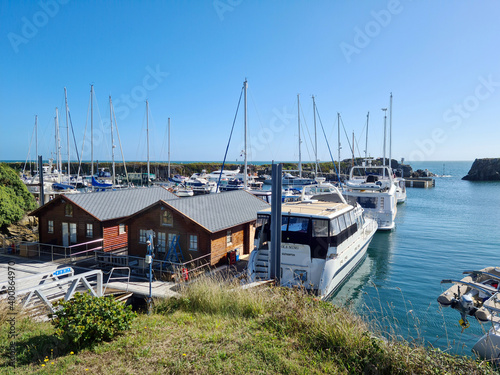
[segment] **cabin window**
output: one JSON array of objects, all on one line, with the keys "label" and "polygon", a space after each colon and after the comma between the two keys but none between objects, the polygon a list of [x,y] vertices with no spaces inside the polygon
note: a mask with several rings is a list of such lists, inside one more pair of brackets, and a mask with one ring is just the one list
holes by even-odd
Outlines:
[{"label": "cabin window", "polygon": [[333,236],[331,237],[338,235],[340,232],[339,223],[337,218],[333,218],[330,222],[330,236]]},{"label": "cabin window", "polygon": [[354,213],[354,210],[350,210],[352,211],[348,211],[350,212],[348,213],[351,219],[351,221],[353,224],[356,223],[356,217]]},{"label": "cabin window", "polygon": [[87,223],[86,226],[86,237],[91,238],[93,237],[93,224],[91,223]]},{"label": "cabin window", "polygon": [[377,206],[377,199],[379,198],[373,197],[357,197],[357,202],[364,208],[376,208]]},{"label": "cabin window", "polygon": [[143,229],[140,229],[139,234],[139,243],[146,243],[147,239],[147,231]]},{"label": "cabin window", "polygon": [[232,235],[232,231],[230,230],[228,230],[226,234],[226,246],[228,246],[232,245],[233,240]]},{"label": "cabin window", "polygon": [[73,206],[70,204],[66,204],[65,207],[65,216],[68,217],[72,217],[73,215]]},{"label": "cabin window", "polygon": [[52,220],[48,220],[48,227],[47,232],[50,233],[54,233],[54,221]]},{"label": "cabin window", "polygon": [[328,237],[328,223],[330,223],[326,220],[314,219],[312,220],[313,236],[314,237]]},{"label": "cabin window", "polygon": [[346,226],[347,228],[351,226],[352,224],[351,218],[349,214],[350,213],[345,213],[347,214],[341,215],[344,217],[346,224]]},{"label": "cabin window", "polygon": [[198,250],[198,236],[196,235],[190,235],[189,238],[189,250],[196,251]]},{"label": "cabin window", "polygon": [[166,244],[166,233],[160,232],[158,232],[157,237],[157,251],[160,252],[164,253],[165,252]]},{"label": "cabin window", "polygon": [[345,222],[344,215],[342,215],[338,217],[339,226],[340,232],[344,231],[347,227]]},{"label": "cabin window", "polygon": [[120,224],[119,227],[119,233],[120,235],[126,233],[126,228],[125,224]]},{"label": "cabin window", "polygon": [[173,217],[171,212],[167,210],[165,211],[163,211],[161,217],[161,225],[166,226],[173,226]]},{"label": "cabin window", "polygon": [[169,249],[172,244],[173,240],[175,239],[176,235],[175,233],[168,233],[168,243]]},{"label": "cabin window", "polygon": [[307,233],[308,231],[309,222],[309,218],[305,218],[297,217],[290,216],[288,222],[288,232],[292,232]]}]

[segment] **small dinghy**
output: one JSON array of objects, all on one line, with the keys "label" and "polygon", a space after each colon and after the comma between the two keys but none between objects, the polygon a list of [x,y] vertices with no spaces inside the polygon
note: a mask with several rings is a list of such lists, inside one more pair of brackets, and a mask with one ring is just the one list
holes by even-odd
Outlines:
[{"label": "small dinghy", "polygon": [[488,308],[500,309],[500,301],[497,301],[497,295],[499,291],[500,277],[500,268],[494,267],[488,267],[481,270],[475,271],[463,271],[467,276],[460,280],[452,280],[450,279],[442,280],[441,283],[452,283],[453,285],[441,294],[437,299],[441,306],[450,306],[460,312],[461,316],[460,323],[462,327],[468,327],[467,316],[473,316],[481,322],[491,321],[491,309]]}]

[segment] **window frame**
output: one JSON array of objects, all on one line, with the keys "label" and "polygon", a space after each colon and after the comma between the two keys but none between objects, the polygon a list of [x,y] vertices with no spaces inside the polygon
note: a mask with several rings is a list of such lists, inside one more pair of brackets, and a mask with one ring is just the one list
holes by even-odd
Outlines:
[{"label": "window frame", "polygon": [[[86,238],[93,238],[93,223],[86,223]],[[90,227],[90,232],[89,230]]]},{"label": "window frame", "polygon": [[145,229],[139,229],[139,243],[144,244],[147,242],[147,230]]},{"label": "window frame", "polygon": [[226,247],[232,246],[233,244],[233,237],[232,230],[227,230],[226,233]]},{"label": "window frame", "polygon": [[[199,245],[198,237],[200,237],[196,234],[190,234],[189,237],[189,250],[192,251],[198,251],[199,247],[198,245]],[[191,246],[194,244],[195,244],[195,246]]]},{"label": "window frame", "polygon": [[160,224],[161,226],[165,226],[172,227],[173,225],[173,215],[171,211],[169,210],[163,210],[160,219]]},{"label": "window frame", "polygon": [[70,203],[66,203],[64,209],[65,217],[73,217],[73,207]]},{"label": "window frame", "polygon": [[47,223],[47,233],[49,233],[53,234],[54,232],[54,221],[52,220],[48,220]]},{"label": "window frame", "polygon": [[127,232],[126,227],[126,225],[124,224],[119,224],[118,233],[119,235],[124,234]]}]

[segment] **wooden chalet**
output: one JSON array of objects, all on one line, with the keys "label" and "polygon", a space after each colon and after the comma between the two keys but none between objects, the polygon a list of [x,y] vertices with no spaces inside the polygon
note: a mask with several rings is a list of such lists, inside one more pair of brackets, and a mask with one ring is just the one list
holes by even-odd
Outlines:
[{"label": "wooden chalet", "polygon": [[110,251],[126,247],[128,242],[128,227],[122,220],[160,200],[171,201],[179,200],[177,196],[162,187],[145,188],[123,189],[110,191],[63,195],[57,197],[31,213],[31,215],[39,218],[39,242],[43,244],[59,245],[65,247],[98,239],[103,239],[103,251]]},{"label": "wooden chalet", "polygon": [[[226,260],[229,251],[238,250],[240,254],[249,254],[253,247],[257,212],[268,207],[269,204],[243,190],[216,194],[203,195],[175,200],[160,200],[132,215],[124,221],[128,227],[129,255],[144,257],[147,252],[148,231],[154,231],[155,259],[183,262],[210,254],[210,263],[214,265]],[[174,246],[177,250],[177,259],[168,258],[174,253]]]}]

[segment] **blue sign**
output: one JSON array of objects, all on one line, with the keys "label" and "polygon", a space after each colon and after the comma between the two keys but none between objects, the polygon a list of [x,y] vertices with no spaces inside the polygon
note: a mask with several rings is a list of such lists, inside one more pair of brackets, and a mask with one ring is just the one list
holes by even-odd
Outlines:
[{"label": "blue sign", "polygon": [[53,276],[58,276],[73,272],[72,268],[70,267],[66,267],[68,268],[59,269],[53,272]]}]

